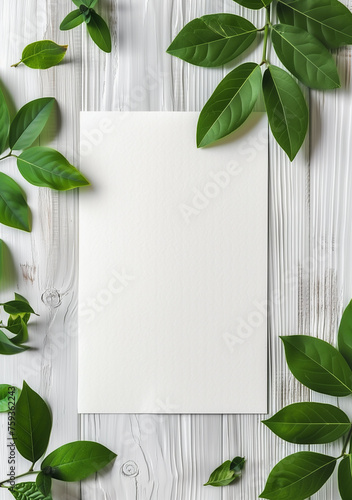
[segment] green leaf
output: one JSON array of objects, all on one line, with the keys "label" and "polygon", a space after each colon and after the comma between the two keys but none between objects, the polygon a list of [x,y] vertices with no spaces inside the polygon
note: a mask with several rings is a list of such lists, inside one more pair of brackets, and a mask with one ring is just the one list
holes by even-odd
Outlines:
[{"label": "green leaf", "polygon": [[21,390],[16,387],[5,384],[0,384],[0,413],[5,413],[9,411],[14,411],[13,405],[14,401],[16,404],[21,393]]},{"label": "green leaf", "polygon": [[71,165],[65,157],[55,150],[45,147],[33,147],[21,153],[17,160],[17,165],[20,172],[27,181],[36,186],[45,187],[58,190],[67,190],[82,186],[90,185],[85,178],[75,167]]},{"label": "green leaf", "polygon": [[17,484],[9,489],[9,492],[14,496],[16,500],[52,500],[51,494],[45,496],[37,489],[36,483],[32,482],[27,482],[25,483],[21,483]]},{"label": "green leaf", "polygon": [[72,0],[74,4],[78,7],[79,7],[82,5],[86,6],[87,7],[93,8],[98,2],[98,0]]},{"label": "green leaf", "polygon": [[22,301],[28,304],[29,304],[28,300],[23,296],[15,292],[15,300],[20,301]]},{"label": "green leaf", "polygon": [[[15,300],[20,301],[27,302],[25,303],[29,304],[28,300],[24,297],[21,295],[15,292]],[[30,313],[25,313],[27,314],[21,315],[21,317],[26,324],[27,324],[29,320],[31,315]]]},{"label": "green leaf", "polygon": [[5,242],[1,239],[0,240],[0,284],[2,280],[5,273],[5,264],[6,246]]},{"label": "green leaf", "polygon": [[69,13],[60,24],[60,30],[64,31],[66,30],[70,30],[80,25],[84,22],[85,18],[84,14],[78,9]]},{"label": "green leaf", "polygon": [[352,370],[352,300],[350,302],[344,311],[340,324],[338,332],[338,346],[339,350],[343,356],[346,360]]},{"label": "green leaf", "polygon": [[32,463],[34,463],[43,455],[47,448],[50,436],[52,424],[52,419],[50,411],[45,401],[24,382],[21,395],[16,406],[15,427],[16,437],[15,444],[17,449],[21,455]]},{"label": "green leaf", "polygon": [[14,318],[18,316],[23,316],[28,313],[32,314],[36,314],[28,302],[25,302],[21,300],[12,300],[14,301],[9,301],[5,303],[1,303],[0,305],[4,306],[4,311],[8,314],[12,316]]},{"label": "green leaf", "polygon": [[66,444],[49,454],[41,464],[41,468],[44,474],[48,475],[55,479],[69,482],[80,481],[97,472],[103,468],[113,460],[115,459],[117,455],[102,445],[98,443],[87,441],[78,441]]},{"label": "green leaf", "polygon": [[230,466],[230,470],[232,470],[235,472],[239,473],[243,468],[245,464],[245,460],[246,461],[244,457],[235,457],[232,461]]},{"label": "green leaf", "polygon": [[337,48],[344,45],[352,44],[352,14],[348,8],[340,2],[335,0],[279,0],[277,7],[277,11],[281,22],[285,24],[289,24],[305,30],[309,32],[330,48]]},{"label": "green leaf", "polygon": [[329,50],[317,39],[309,33],[298,27],[281,24],[273,25],[272,32],[272,42],[275,50],[279,58],[289,71],[303,83],[309,87],[319,89],[332,89],[340,87],[340,81],[337,70],[336,64]]},{"label": "green leaf", "polygon": [[257,10],[267,6],[268,5],[273,1],[271,0],[235,0],[236,2],[237,3],[247,8]]},{"label": "green leaf", "polygon": [[41,98],[28,103],[20,109],[13,121],[10,128],[10,135],[9,144],[11,149],[16,150],[21,150],[30,147],[40,134],[44,128],[49,118],[55,102],[55,98]]},{"label": "green leaf", "polygon": [[347,415],[340,409],[332,405],[312,402],[303,402],[289,405],[278,412],[273,416],[263,422],[268,428],[282,439],[292,443],[301,444],[323,444],[332,442],[338,439],[351,429],[351,424]]},{"label": "green leaf", "polygon": [[286,357],[287,362],[290,369],[293,374],[302,384],[315,391],[337,397],[349,396],[352,392],[352,372],[344,358],[335,348],[325,341],[313,337],[302,335],[289,336],[281,337],[285,347]]},{"label": "green leaf", "polygon": [[265,104],[271,129],[276,140],[292,161],[300,149],[304,141],[308,128],[308,108],[304,97],[300,88],[293,78],[284,70],[276,66],[270,65],[264,74],[263,81],[263,89]]},{"label": "green leaf", "polygon": [[52,480],[50,476],[46,475],[42,472],[40,472],[37,477],[36,481],[36,485],[38,489],[44,496],[48,496],[51,492]]},{"label": "green leaf", "polygon": [[351,500],[352,484],[352,458],[351,453],[343,458],[339,465],[338,472],[338,483],[340,495],[342,500]]},{"label": "green leaf", "polygon": [[102,17],[97,14],[94,10],[91,10],[91,19],[87,26],[89,34],[96,45],[102,50],[110,54],[112,48],[110,31],[106,23]]},{"label": "green leaf", "polygon": [[32,43],[25,47],[22,53],[21,61],[12,66],[15,67],[22,63],[28,67],[34,69],[40,69],[42,70],[50,68],[60,63],[65,56],[68,46],[66,45],[61,46],[50,40],[43,40]]},{"label": "green leaf", "polygon": [[7,142],[9,133],[10,121],[10,115],[7,103],[1,88],[0,89],[0,154],[2,154],[7,146]]},{"label": "green leaf", "polygon": [[253,24],[244,18],[236,15],[228,14],[212,14],[193,20],[184,27],[171,44],[167,51],[171,55],[176,56],[192,64],[205,67],[214,67],[223,65],[235,58],[243,52],[254,42],[258,30]]},{"label": "green leaf", "polygon": [[337,459],[333,457],[313,452],[298,452],[283,459],[273,468],[269,476],[264,490],[259,497],[271,500],[303,500],[309,497],[318,491],[330,477],[334,470]]},{"label": "green leaf", "polygon": [[24,343],[28,341],[28,328],[26,322],[19,316],[14,318],[10,317],[6,329],[10,332],[16,336],[11,338],[11,342],[17,345]]},{"label": "green leaf", "polygon": [[28,349],[27,347],[23,346],[19,346],[15,345],[0,329],[0,354],[5,355],[13,355],[21,353]]},{"label": "green leaf", "polygon": [[16,182],[4,173],[0,173],[0,223],[29,232],[30,232],[30,210],[19,186]]},{"label": "green leaf", "polygon": [[260,92],[262,79],[260,66],[254,63],[244,63],[233,70],[222,80],[204,107],[199,118],[197,130],[197,146],[202,147],[206,146],[226,136],[234,131],[242,125],[252,111]]},{"label": "green leaf", "polygon": [[236,457],[233,461],[227,460],[223,464],[213,471],[209,478],[208,482],[203,485],[206,486],[212,486],[217,487],[226,486],[232,483],[240,477],[242,468],[244,467],[245,459],[240,457]]}]

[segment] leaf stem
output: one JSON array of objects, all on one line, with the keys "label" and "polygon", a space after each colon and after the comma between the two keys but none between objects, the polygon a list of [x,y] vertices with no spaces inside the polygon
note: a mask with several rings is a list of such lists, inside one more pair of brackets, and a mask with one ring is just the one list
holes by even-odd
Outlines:
[{"label": "leaf stem", "polygon": [[8,158],[15,155],[12,154],[12,152],[11,150],[8,154],[0,158],[0,161]]},{"label": "leaf stem", "polygon": [[340,457],[343,457],[346,451],[347,447],[350,442],[352,434],[352,425],[351,427],[348,434]]},{"label": "leaf stem", "polygon": [[5,483],[7,483],[14,479],[17,479],[31,475],[38,474],[41,472],[39,471],[34,471],[32,466],[29,470],[28,472],[24,473],[14,477],[13,479],[6,479],[0,482],[0,487],[4,488],[8,488],[9,487],[5,486]]},{"label": "leaf stem", "polygon": [[264,28],[264,39],[263,52],[261,65],[268,63],[267,56],[267,49],[269,33],[270,19],[270,6],[266,6],[266,24]]}]

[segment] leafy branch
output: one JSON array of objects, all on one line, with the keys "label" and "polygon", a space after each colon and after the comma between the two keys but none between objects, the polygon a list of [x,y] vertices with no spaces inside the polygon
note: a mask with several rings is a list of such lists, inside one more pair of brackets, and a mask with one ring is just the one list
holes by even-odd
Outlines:
[{"label": "leafy branch", "polygon": [[245,458],[237,456],[232,461],[228,460],[226,461],[216,469],[213,471],[208,480],[203,486],[209,486],[218,487],[227,486],[233,483],[239,479],[242,474],[242,470],[245,464]]},{"label": "leafy branch", "polygon": [[[30,184],[40,187],[46,187],[54,190],[65,191],[90,184],[86,178],[59,152],[49,147],[33,146],[33,143],[37,140],[48,122],[56,103],[55,99],[51,97],[37,99],[25,104],[11,121],[9,109],[3,93],[0,88],[0,162],[15,158],[19,172]],[[26,200],[25,193],[16,181],[4,173],[0,171],[0,223],[15,228],[29,232],[31,231],[31,212]],[[0,251],[0,264],[2,268],[4,251]]]},{"label": "leafy branch", "polygon": [[[340,495],[342,500],[350,500],[352,488],[352,424],[348,416],[339,408],[333,405],[313,402],[301,402],[289,405],[264,422],[267,427],[279,437],[291,443],[315,445],[330,443],[343,438],[342,452],[338,457],[334,457],[310,451],[300,451],[281,460],[271,471],[264,490],[259,497],[271,500],[304,500],[317,492],[326,482],[332,474],[339,460],[338,481]],[[338,334],[338,349],[324,341],[310,336],[298,335],[282,337],[288,366],[295,377],[304,385],[310,389],[320,393],[336,397],[352,396],[352,300],[343,313]]]},{"label": "leafy branch", "polygon": [[95,44],[103,51],[109,53],[111,52],[111,35],[108,26],[105,21],[93,8],[98,2],[98,0],[72,0],[73,2],[78,8],[67,15],[60,25],[60,29],[64,31],[72,29],[86,22],[88,32]]},{"label": "leafy branch", "polygon": [[[253,110],[262,90],[271,130],[276,140],[292,161],[300,149],[307,134],[309,118],[308,107],[302,91],[295,78],[311,89],[330,90],[340,87],[340,81],[335,61],[330,50],[352,43],[352,13],[339,0],[278,0],[275,4],[270,0],[234,0],[242,6],[257,10],[266,8],[266,22],[264,27],[257,28],[244,17],[223,13],[207,15],[193,20],[180,31],[167,50],[168,53],[194,65],[211,68],[221,66],[235,59],[251,46],[259,34],[263,33],[263,55],[260,63],[250,62],[241,64],[224,77],[201,111],[197,128],[197,147],[205,147],[232,133],[241,126]],[[268,53],[268,44],[269,38],[280,61],[288,71],[271,64]],[[271,21],[274,9],[281,22],[273,25]],[[266,67],[262,76],[262,65]]]},{"label": "leafy branch", "polygon": [[[10,435],[17,450],[31,465],[27,472],[0,481],[0,488],[6,488],[17,500],[52,500],[51,492],[52,480],[70,482],[83,480],[102,469],[115,459],[117,455],[99,443],[87,441],[79,441],[66,444],[47,455],[42,461],[39,469],[35,471],[35,465],[44,455],[48,446],[52,427],[52,419],[50,410],[44,400],[24,382],[22,391],[14,387],[4,385],[0,386],[0,411],[10,413]],[[32,475],[36,476],[35,482],[23,482],[13,485],[14,481]]]},{"label": "leafy branch", "polygon": [[24,345],[28,340],[28,323],[32,314],[36,314],[26,299],[22,296],[16,293],[15,294],[15,300],[0,304],[3,308],[4,312],[9,315],[6,326],[1,320],[0,323],[0,354],[7,355],[13,355],[23,352],[29,348]]}]

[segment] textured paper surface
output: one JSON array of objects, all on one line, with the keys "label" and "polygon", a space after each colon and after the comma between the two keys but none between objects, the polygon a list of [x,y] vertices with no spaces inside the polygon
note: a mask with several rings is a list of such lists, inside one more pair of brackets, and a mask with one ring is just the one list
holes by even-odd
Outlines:
[{"label": "textured paper surface", "polygon": [[90,112],[81,114],[81,168],[93,185],[80,191],[79,350],[79,413],[265,413],[267,409],[267,234],[268,168],[267,123],[264,115],[256,112],[237,134],[213,147],[200,150],[195,147],[195,133],[198,113],[138,112]]}]

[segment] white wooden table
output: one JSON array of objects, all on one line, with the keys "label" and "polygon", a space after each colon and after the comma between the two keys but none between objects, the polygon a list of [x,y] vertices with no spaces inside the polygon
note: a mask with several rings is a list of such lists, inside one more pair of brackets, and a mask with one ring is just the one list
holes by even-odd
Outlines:
[{"label": "white wooden table", "polygon": [[[63,500],[226,500],[235,499],[254,500],[262,489],[269,471],[278,459],[298,449],[275,438],[260,422],[263,416],[156,416],[88,415],[80,418],[77,413],[77,193],[61,194],[31,187],[20,179],[13,161],[0,164],[2,171],[12,174],[26,190],[33,213],[33,230],[30,235],[1,226],[0,235],[12,250],[15,275],[1,292],[1,299],[8,300],[15,290],[27,297],[40,316],[30,327],[31,345],[36,349],[17,356],[1,357],[1,383],[22,384],[23,378],[48,401],[53,411],[54,422],[50,449],[75,439],[97,440],[119,453],[114,467],[81,484],[55,484],[53,498]],[[59,31],[59,23],[74,6],[71,0],[2,0],[0,8],[0,78],[3,87],[11,94],[13,104],[17,109],[29,100],[44,96],[55,96],[59,104],[57,132],[54,120],[40,140],[57,148],[75,164],[79,163],[79,110],[199,110],[227,69],[211,70],[193,67],[167,55],[165,51],[172,39],[186,22],[205,13],[225,11],[242,14],[246,11],[230,0],[100,0],[100,12],[109,20],[113,38],[112,55],[101,53],[81,28],[65,33]],[[270,414],[289,403],[302,399],[328,400],[304,389],[287,371],[279,334],[313,334],[335,343],[340,313],[352,296],[352,177],[351,151],[352,115],[351,48],[336,53],[343,89],[327,93],[309,92],[311,122],[309,139],[294,163],[290,163],[270,136],[269,316],[269,360]],[[25,45],[41,38],[70,44],[65,63],[48,71],[37,71],[24,67],[10,68],[11,64],[18,61]],[[224,460],[243,454],[248,462],[242,479],[235,487],[221,488],[202,487],[210,472]],[[0,478],[7,475],[6,418],[0,417]],[[326,500],[338,498],[336,480],[332,480],[315,498]],[[258,27],[264,23],[262,13],[249,14]],[[236,397],[236,381],[229,381],[229,397]],[[352,414],[352,404],[341,400],[340,405]],[[319,449],[334,454],[334,446],[323,446]],[[0,491],[1,500],[11,498],[7,491]],[[18,458],[18,472],[24,470],[25,464]],[[115,383],[128,384],[128,375]],[[248,57],[260,58],[258,50]],[[105,332],[97,332],[103,342]]]}]

